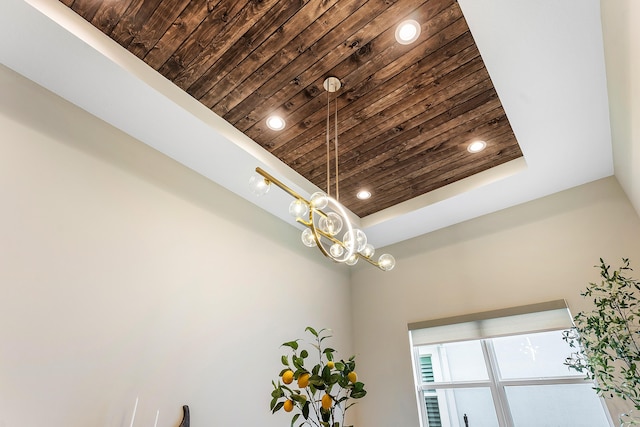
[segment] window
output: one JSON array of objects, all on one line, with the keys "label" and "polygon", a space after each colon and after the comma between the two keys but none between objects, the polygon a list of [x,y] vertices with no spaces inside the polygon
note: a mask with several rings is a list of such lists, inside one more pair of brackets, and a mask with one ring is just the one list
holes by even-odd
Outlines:
[{"label": "window", "polygon": [[511,427],[566,426],[607,427],[613,425],[602,401],[592,388],[593,384],[585,380],[583,375],[568,369],[562,362],[572,351],[562,339],[562,331],[572,326],[564,300],[503,311],[477,314],[461,318],[445,319],[409,325],[413,351],[417,398],[423,427],[459,426],[482,427]]}]

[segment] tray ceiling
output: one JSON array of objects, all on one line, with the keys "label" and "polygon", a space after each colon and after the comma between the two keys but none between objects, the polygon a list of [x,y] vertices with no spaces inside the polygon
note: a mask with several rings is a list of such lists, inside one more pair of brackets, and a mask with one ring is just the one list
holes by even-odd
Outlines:
[{"label": "tray ceiling", "polygon": [[[367,0],[250,1],[128,0],[59,0],[68,7],[317,186],[326,190],[327,177],[326,136],[327,95],[321,84],[327,76],[337,76],[344,86],[338,93],[338,118],[341,203],[362,218],[520,157],[522,153],[458,3],[452,0],[391,1]],[[403,46],[395,40],[396,25],[409,17],[421,23],[421,35],[415,43]],[[265,126],[265,119],[274,112],[285,118],[287,128],[276,133]],[[473,155],[465,149],[474,139],[487,141],[486,150]],[[374,196],[365,202],[354,197],[359,189],[368,189]]]},{"label": "tray ceiling", "polygon": [[[458,0],[466,21],[524,156],[476,174],[355,221],[378,248],[611,175],[613,171],[607,85],[605,66],[600,1],[594,0],[515,2],[511,0]],[[301,194],[308,195],[327,184],[322,180],[317,187],[199,101],[120,45],[59,0],[3,0],[0,5],[0,63],[144,143],[290,224],[295,224],[286,210],[291,198],[285,192],[273,191],[266,197],[256,198],[249,190],[248,179],[256,165],[271,172]],[[346,82],[341,97],[340,130],[350,132],[347,95],[352,88],[347,76],[338,75]],[[428,32],[428,25],[422,22],[422,36],[417,44],[393,48],[413,53]],[[378,84],[375,89],[382,92],[390,79],[383,74],[377,74],[386,84]],[[105,1],[95,5],[95,17],[109,4]],[[379,121],[366,130],[376,139]],[[129,8],[132,3],[126,0],[108,1]],[[314,80],[318,91],[323,75]],[[375,51],[380,44],[375,41],[369,45]],[[405,17],[398,15],[389,28]],[[341,184],[341,199],[345,201],[345,190]],[[340,139],[341,147],[349,143],[348,139]],[[609,82],[617,87],[622,78]],[[319,96],[324,108],[325,99],[322,92]],[[401,160],[402,150],[392,161]],[[283,50],[294,47],[293,40]],[[619,45],[610,40],[609,47]]]}]

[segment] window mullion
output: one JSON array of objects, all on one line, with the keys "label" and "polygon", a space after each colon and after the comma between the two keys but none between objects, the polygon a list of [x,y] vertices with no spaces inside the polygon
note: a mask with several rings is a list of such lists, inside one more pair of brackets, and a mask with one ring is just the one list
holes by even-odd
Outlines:
[{"label": "window mullion", "polygon": [[501,427],[510,427],[514,425],[513,422],[508,404],[504,387],[500,381],[500,375],[498,370],[497,361],[492,343],[489,339],[483,339],[481,342],[491,386],[490,386],[499,423]]}]

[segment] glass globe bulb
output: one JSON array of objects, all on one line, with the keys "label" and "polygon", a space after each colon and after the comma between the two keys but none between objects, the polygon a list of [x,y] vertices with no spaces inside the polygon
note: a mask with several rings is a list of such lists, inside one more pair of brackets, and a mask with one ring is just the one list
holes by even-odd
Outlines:
[{"label": "glass globe bulb", "polygon": [[301,239],[304,245],[308,247],[315,247],[317,244],[312,230],[308,228],[302,232]]},{"label": "glass globe bulb", "polygon": [[270,188],[270,183],[265,180],[263,176],[257,175],[253,175],[250,177],[249,184],[250,188],[253,193],[258,196],[262,196],[268,192]]},{"label": "glass globe bulb", "polygon": [[384,271],[388,271],[392,270],[395,266],[396,261],[395,260],[393,256],[389,254],[384,254],[380,256],[378,260],[379,268],[383,270]]},{"label": "glass globe bulb", "polygon": [[374,246],[368,243],[364,246],[364,247],[360,252],[361,254],[367,258],[371,258],[374,254],[375,253],[375,249]]},{"label": "glass globe bulb", "polygon": [[351,266],[355,265],[358,261],[359,258],[357,254],[355,253],[351,255],[345,262],[347,265]]},{"label": "glass globe bulb", "polygon": [[318,224],[319,228],[323,231],[331,236],[334,236],[341,231],[343,224],[342,218],[336,212],[331,212],[325,216],[323,216],[319,219]]},{"label": "glass globe bulb", "polygon": [[321,192],[316,192],[311,195],[310,200],[311,206],[316,209],[324,209],[328,204],[328,197],[325,193]]},{"label": "glass globe bulb", "polygon": [[306,216],[308,212],[308,207],[306,203],[299,199],[295,199],[297,200],[292,201],[289,207],[289,214],[296,218],[302,218]]},{"label": "glass globe bulb", "polygon": [[367,239],[366,235],[362,230],[358,229],[353,229],[344,234],[343,240],[344,244],[348,247],[353,247],[353,252],[359,252],[363,250],[367,243]]},{"label": "glass globe bulb", "polygon": [[330,253],[332,257],[337,258],[343,255],[344,251],[344,249],[342,245],[338,243],[334,243],[330,248]]}]

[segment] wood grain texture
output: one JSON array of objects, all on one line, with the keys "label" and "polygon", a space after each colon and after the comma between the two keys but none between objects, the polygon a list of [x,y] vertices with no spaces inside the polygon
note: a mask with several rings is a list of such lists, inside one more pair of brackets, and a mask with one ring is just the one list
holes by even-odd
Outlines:
[{"label": "wood grain texture", "polygon": [[[322,86],[325,77],[337,76],[344,86],[337,94],[341,201],[361,218],[522,156],[516,138],[457,1],[453,0],[121,0],[59,0],[246,135],[321,188],[326,188],[326,117],[327,95]],[[397,43],[394,35],[397,24],[410,17],[421,23],[420,39],[408,46]],[[278,133],[267,128],[264,120],[275,112],[287,121],[286,129]],[[487,141],[487,150],[473,155],[465,147],[477,138]],[[362,202],[354,196],[360,188],[367,188],[374,196]]]}]

